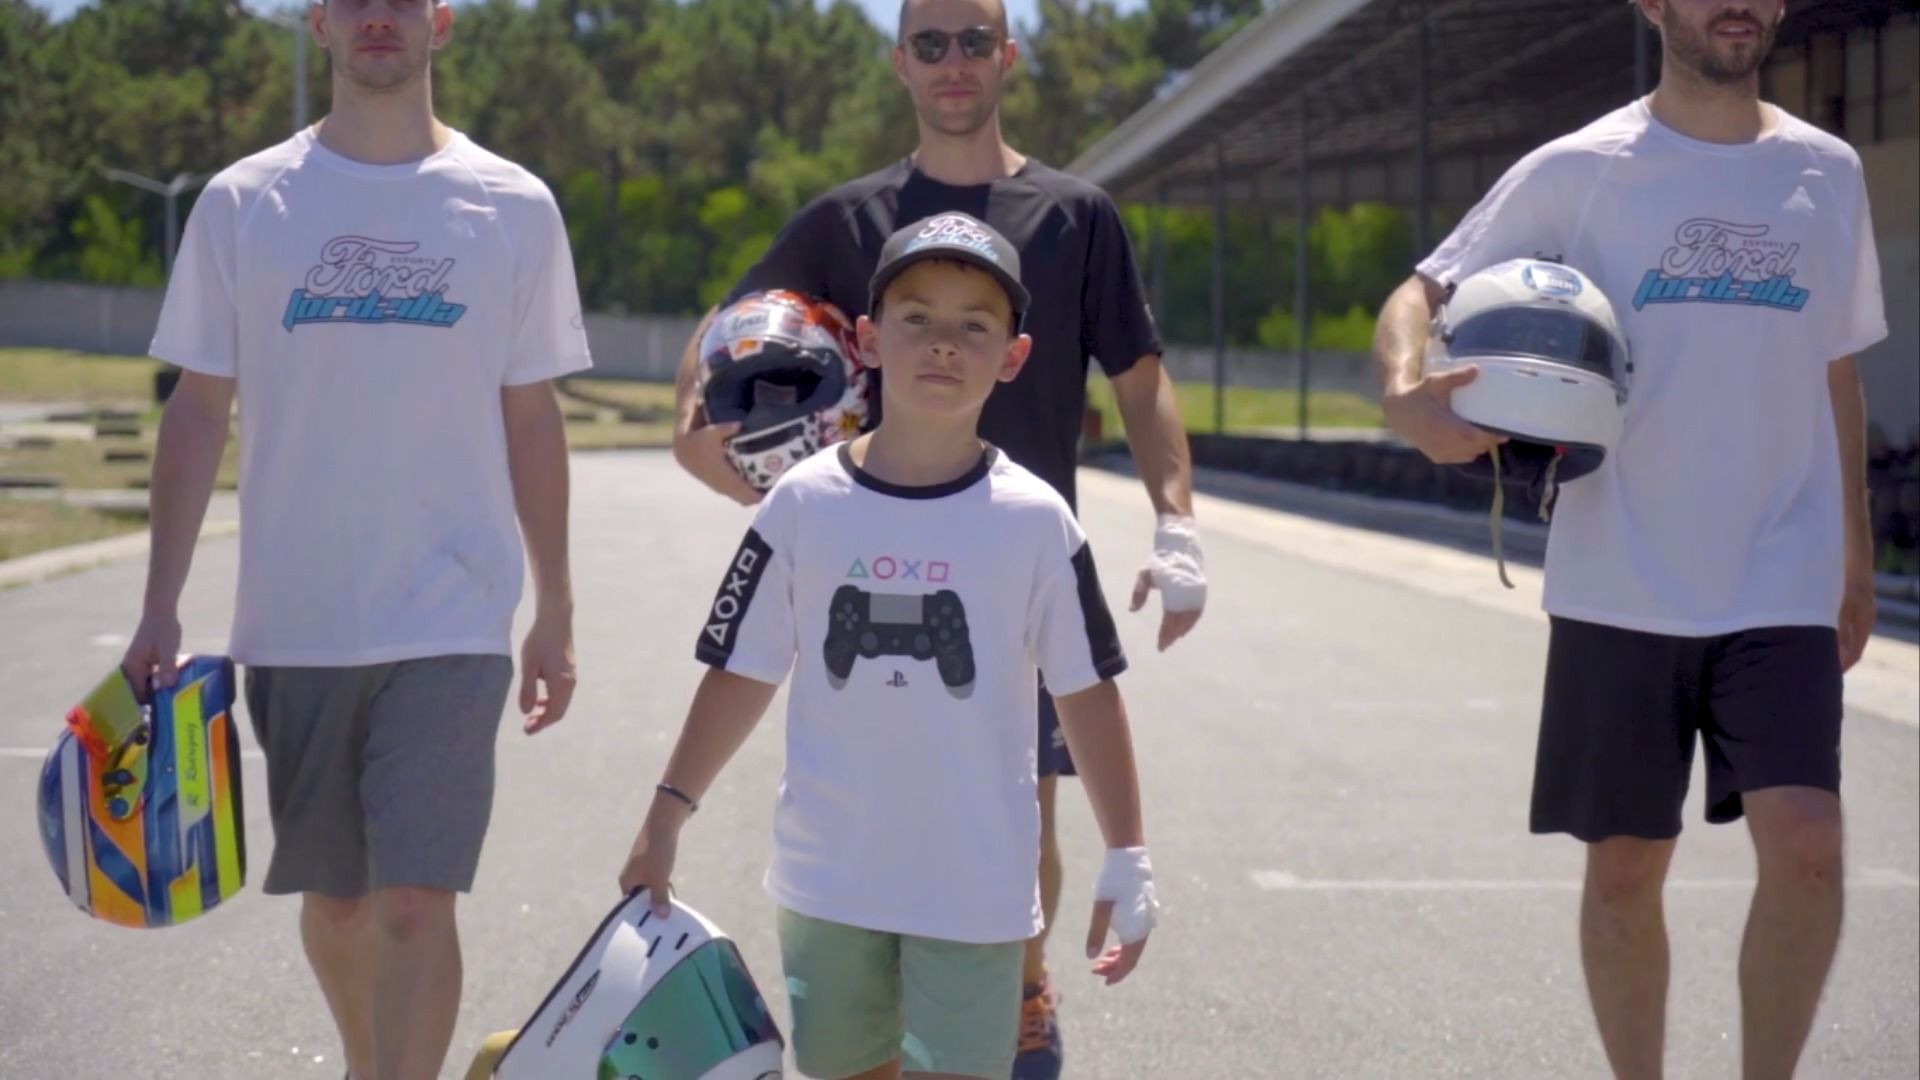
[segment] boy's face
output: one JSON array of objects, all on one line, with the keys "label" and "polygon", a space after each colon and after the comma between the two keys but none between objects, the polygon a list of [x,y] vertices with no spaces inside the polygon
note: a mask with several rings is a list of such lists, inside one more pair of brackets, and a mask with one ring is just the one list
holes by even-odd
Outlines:
[{"label": "boy's face", "polygon": [[883,296],[879,321],[861,317],[857,329],[866,363],[883,371],[883,416],[898,411],[951,415],[980,410],[996,384],[1016,378],[1030,353],[1031,339],[1013,333],[1011,300],[995,279],[986,272],[954,262],[930,260],[909,267],[890,283]]}]

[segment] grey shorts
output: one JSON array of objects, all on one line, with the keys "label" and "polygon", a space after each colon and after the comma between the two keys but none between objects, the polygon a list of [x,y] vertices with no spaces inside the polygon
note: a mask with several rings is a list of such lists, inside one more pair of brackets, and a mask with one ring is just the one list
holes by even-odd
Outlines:
[{"label": "grey shorts", "polygon": [[251,667],[245,671],[245,694],[253,729],[266,757],[270,814],[276,841],[262,890],[270,894],[313,893],[342,898],[360,897],[379,887],[408,886],[459,892],[471,890],[490,816],[494,786],[495,742],[513,677],[513,662],[500,655],[461,655],[355,667]]}]

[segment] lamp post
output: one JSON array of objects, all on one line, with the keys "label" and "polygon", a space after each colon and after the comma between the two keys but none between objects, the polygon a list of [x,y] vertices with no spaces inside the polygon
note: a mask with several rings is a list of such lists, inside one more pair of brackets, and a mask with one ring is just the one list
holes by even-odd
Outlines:
[{"label": "lamp post", "polygon": [[170,275],[176,252],[178,233],[178,199],[181,194],[199,185],[209,178],[209,174],[196,175],[184,173],[177,174],[169,181],[164,182],[120,169],[106,168],[101,171],[108,179],[128,184],[166,197],[165,271]]},{"label": "lamp post", "polygon": [[294,81],[293,92],[293,130],[295,135],[309,125],[308,65],[311,30],[306,14],[307,6],[303,3],[297,11],[282,11],[271,14],[257,14],[252,17],[289,29],[292,35]]}]

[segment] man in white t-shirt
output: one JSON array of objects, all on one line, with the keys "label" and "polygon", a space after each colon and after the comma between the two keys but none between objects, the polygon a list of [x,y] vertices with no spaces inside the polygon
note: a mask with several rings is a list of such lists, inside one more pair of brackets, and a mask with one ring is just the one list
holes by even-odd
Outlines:
[{"label": "man in white t-shirt", "polygon": [[1875,245],[1859,158],[1849,146],[1759,99],[1757,73],[1785,12],[1781,0],[1641,0],[1640,10],[1663,34],[1662,80],[1655,92],[1533,152],[1512,168],[1387,304],[1376,339],[1390,424],[1438,463],[1466,463],[1496,447],[1497,439],[1452,415],[1447,397],[1474,372],[1422,375],[1429,316],[1461,279],[1509,257],[1555,257],[1587,274],[1612,301],[1633,355],[1623,439],[1597,472],[1564,485],[1554,509],[1544,588],[1551,635],[1531,819],[1533,832],[1567,832],[1590,845],[1580,928],[1588,985],[1605,1051],[1619,1076],[1660,1075],[1669,959],[1660,901],[1698,741],[1707,745],[1707,821],[1748,820],[1760,872],[1739,964],[1747,1076],[1789,1076],[1802,1050],[1838,940],[1842,902],[1842,815],[1839,794],[1843,671],[1859,658],[1874,622],[1871,540],[1865,493],[1864,400],[1853,354],[1886,335]]},{"label": "man in white t-shirt", "polygon": [[142,619],[123,663],[132,678],[171,684],[181,633],[176,608],[239,395],[240,568],[230,652],[246,668],[248,711],[266,758],[275,848],[263,891],[302,895],[302,940],[343,1042],[350,1077],[406,1080],[438,1074],[462,996],[454,898],[472,886],[492,806],[495,738],[513,679],[511,621],[523,590],[523,537],[539,604],[522,652],[519,702],[529,734],[560,720],[573,693],[566,444],[550,380],[589,365],[567,235],[550,191],[525,170],[484,150],[434,117],[429,58],[449,39],[455,14],[447,3],[334,0],[310,8],[311,30],[333,61],[333,111],[316,126],[220,172],[192,210],[151,351],[184,370],[161,425],[152,478],[152,552]]},{"label": "man in white t-shirt", "polygon": [[[1127,666],[1085,536],[1061,494],[977,436],[981,410],[994,386],[1017,376],[1032,344],[1020,329],[1029,301],[1016,248],[988,224],[953,212],[900,228],[885,244],[859,329],[863,354],[883,371],[884,416],[874,433],[817,453],[786,472],[764,499],[704,618],[696,652],[708,671],[620,880],[625,889],[648,887],[664,905],[684,824],[785,681],[790,686],[785,765],[775,811],[775,855],[765,883],[777,906],[798,1065],[807,1076],[883,1080],[900,1076],[1005,1079],[1014,1067],[1026,942],[1040,929],[1038,757],[1031,730],[1038,674],[1044,674],[1108,849],[1086,948],[1095,974],[1117,983],[1137,964],[1156,913],[1127,718],[1114,678]],[[1101,954],[1110,923],[1122,944]]]}]

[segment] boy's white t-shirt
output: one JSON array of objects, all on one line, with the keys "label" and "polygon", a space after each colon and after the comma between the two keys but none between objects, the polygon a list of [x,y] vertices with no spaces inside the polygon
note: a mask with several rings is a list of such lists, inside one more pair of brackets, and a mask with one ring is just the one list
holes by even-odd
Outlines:
[{"label": "boy's white t-shirt", "polygon": [[1779,625],[1836,626],[1842,590],[1844,532],[1838,446],[1827,378],[1830,363],[1887,335],[1875,244],[1859,157],[1847,144],[1777,109],[1779,125],[1754,143],[1731,145],[1694,141],[1661,124],[1641,100],[1531,153],[1511,169],[1418,270],[1446,285],[1509,258],[1559,257],[1592,278],[1609,299],[1628,339],[1633,364],[1622,442],[1597,472],[1565,484],[1554,507],[1546,565],[1545,607],[1553,615],[1654,633],[1698,637]]},{"label": "boy's white t-shirt", "polygon": [[737,675],[776,685],[790,677],[786,761],[775,812],[775,855],[765,883],[776,902],[801,914],[862,928],[973,943],[1022,941],[1039,932],[1036,665],[1054,695],[1072,695],[1120,673],[1127,665],[1083,534],[1063,499],[1048,484],[991,449],[969,475],[937,488],[903,488],[883,483],[855,466],[845,443],[796,465],[771,489],[727,570],[700,635],[697,658]]},{"label": "boy's white t-shirt", "polygon": [[550,191],[533,175],[456,133],[444,148],[418,163],[380,167],[350,161],[306,133],[234,164],[212,179],[189,218],[151,349],[154,356],[193,372],[238,379],[241,571],[229,651],[244,664],[342,667],[457,653],[510,654],[510,623],[522,590],[523,560],[507,457],[501,390],[585,369],[590,363],[568,239]]}]

